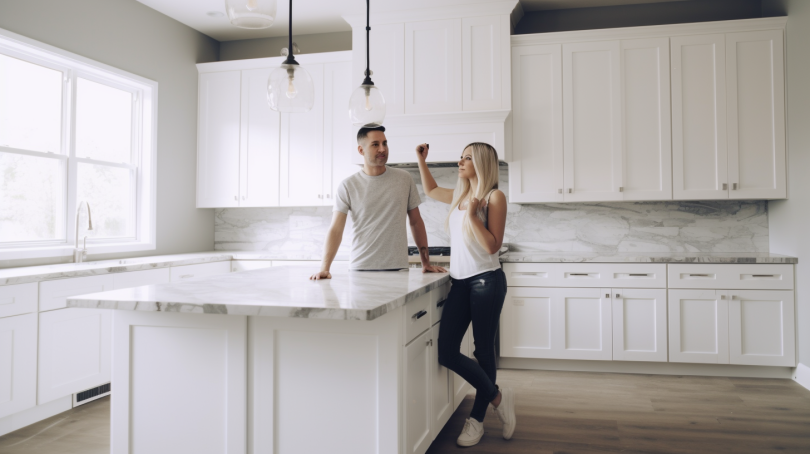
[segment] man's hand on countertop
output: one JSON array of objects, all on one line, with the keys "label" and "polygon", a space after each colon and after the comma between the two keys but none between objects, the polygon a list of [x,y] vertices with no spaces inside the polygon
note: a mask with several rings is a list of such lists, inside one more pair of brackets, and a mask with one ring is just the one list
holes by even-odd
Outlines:
[{"label": "man's hand on countertop", "polygon": [[332,277],[331,273],[328,271],[321,271],[317,273],[310,276],[310,280],[312,280],[331,279]]},{"label": "man's hand on countertop", "polygon": [[426,266],[422,268],[422,273],[447,273],[447,271],[445,268],[438,266],[430,265]]}]

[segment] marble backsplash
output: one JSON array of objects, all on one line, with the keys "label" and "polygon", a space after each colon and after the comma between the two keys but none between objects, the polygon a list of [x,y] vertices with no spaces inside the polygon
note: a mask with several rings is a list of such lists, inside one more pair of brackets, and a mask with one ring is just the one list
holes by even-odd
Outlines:
[{"label": "marble backsplash", "polygon": [[[633,202],[509,205],[504,243],[509,243],[512,250],[531,250],[555,252],[595,252],[607,255],[623,252],[769,252],[767,201],[700,201],[696,202]],[[218,209],[215,214],[215,249],[278,252],[321,252],[332,216],[332,207],[296,207],[292,208],[240,208]],[[443,228],[448,206],[424,196],[417,169],[408,170],[413,175],[423,201],[420,210],[425,221],[430,246],[449,246],[449,237]],[[455,185],[457,170],[453,168],[431,169],[440,186],[450,188]],[[349,217],[340,252],[348,253],[351,242],[351,217]],[[502,166],[500,178],[502,190],[508,194],[508,171]],[[409,243],[414,243],[408,231]]]}]

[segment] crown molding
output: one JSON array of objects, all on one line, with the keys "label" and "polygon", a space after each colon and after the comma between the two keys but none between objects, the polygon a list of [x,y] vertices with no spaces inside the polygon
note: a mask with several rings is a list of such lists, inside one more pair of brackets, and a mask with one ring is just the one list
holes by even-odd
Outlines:
[{"label": "crown molding", "polygon": [[[440,6],[431,8],[409,9],[376,13],[371,12],[370,23],[373,25],[447,19],[482,16],[505,15],[512,15],[516,8],[520,7],[519,0],[501,0],[487,3],[478,3],[463,5]],[[366,15],[343,15],[344,20],[353,28],[365,28]]]},{"label": "crown molding", "polygon": [[769,30],[784,30],[787,23],[787,17],[747,19],[740,20],[694,23],[606,29],[515,35],[511,37],[512,47],[542,44],[555,44],[592,41],[611,39],[627,39],[650,38],[722,33],[726,33]]}]

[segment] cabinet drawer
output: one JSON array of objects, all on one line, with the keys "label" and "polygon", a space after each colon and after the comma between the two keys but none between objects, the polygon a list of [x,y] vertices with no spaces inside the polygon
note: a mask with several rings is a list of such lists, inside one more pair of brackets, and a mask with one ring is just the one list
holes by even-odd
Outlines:
[{"label": "cabinet drawer", "polygon": [[415,300],[408,303],[404,306],[404,322],[405,326],[404,331],[404,344],[406,345],[412,340],[431,326],[431,320],[430,307],[432,292],[421,296]]},{"label": "cabinet drawer", "polygon": [[546,287],[569,288],[666,288],[666,264],[645,264],[575,263],[504,263],[503,268],[507,278],[508,287]]},{"label": "cabinet drawer", "polygon": [[431,325],[434,325],[440,321],[442,312],[450,290],[450,284],[449,282],[444,285],[430,292],[431,296],[430,309]]},{"label": "cabinet drawer", "polygon": [[178,282],[198,278],[229,273],[231,268],[231,261],[223,261],[221,262],[216,262],[193,265],[189,265],[176,267],[172,267],[170,272],[171,282]]},{"label": "cabinet drawer", "polygon": [[42,312],[66,307],[66,299],[69,297],[112,290],[114,289],[114,275],[108,274],[106,275],[92,276],[51,281],[47,281],[39,283],[39,310]]},{"label": "cabinet drawer", "polygon": [[27,283],[27,284],[0,286],[0,318],[35,312],[37,311],[38,283]]},{"label": "cabinet drawer", "polygon": [[793,277],[793,265],[764,264],[670,264],[668,270],[669,288],[715,289],[751,289],[774,290],[790,290],[794,288]]}]

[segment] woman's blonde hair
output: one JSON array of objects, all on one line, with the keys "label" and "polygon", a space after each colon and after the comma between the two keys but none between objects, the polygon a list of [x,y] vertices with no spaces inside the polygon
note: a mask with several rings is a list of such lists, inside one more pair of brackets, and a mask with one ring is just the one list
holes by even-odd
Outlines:
[{"label": "woman's blonde hair", "polygon": [[[466,146],[464,150],[470,149],[473,166],[478,180],[477,187],[472,188],[469,179],[459,178],[454,192],[450,210],[445,222],[445,229],[449,231],[449,222],[450,216],[459,206],[463,200],[474,197],[482,201],[493,190],[498,188],[499,176],[499,167],[497,151],[490,144],[475,142]],[[462,222],[462,231],[465,242],[469,245],[474,243],[474,235],[470,220],[466,215]],[[476,214],[485,224],[487,221],[487,210],[481,203]]]}]

